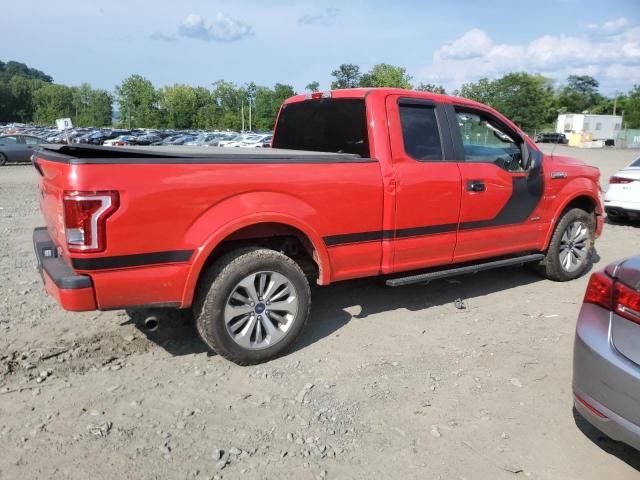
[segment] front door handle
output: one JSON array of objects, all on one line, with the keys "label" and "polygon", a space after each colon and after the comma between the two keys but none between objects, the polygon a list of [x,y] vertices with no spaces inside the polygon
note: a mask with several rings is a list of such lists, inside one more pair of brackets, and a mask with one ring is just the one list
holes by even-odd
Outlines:
[{"label": "front door handle", "polygon": [[484,182],[480,180],[472,180],[467,182],[467,190],[471,192],[484,192],[486,188]]}]

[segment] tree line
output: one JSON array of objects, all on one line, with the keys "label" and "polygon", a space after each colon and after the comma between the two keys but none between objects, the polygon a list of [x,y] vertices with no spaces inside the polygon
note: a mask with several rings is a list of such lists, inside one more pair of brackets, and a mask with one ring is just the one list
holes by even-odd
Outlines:
[{"label": "tree line", "polygon": [[[21,63],[0,61],[0,123],[16,122],[50,124],[57,118],[70,117],[76,126],[112,126],[113,106],[117,103],[119,114],[119,125],[130,128],[231,129],[251,128],[255,130],[268,130],[273,128],[278,110],[283,100],[296,93],[291,85],[277,83],[272,87],[259,86],[252,82],[242,85],[220,79],[208,88],[177,84],[156,88],[151,81],[139,75],[131,75],[116,87],[114,94],[102,89],[95,89],[85,83],[77,87],[54,83],[50,75]],[[570,75],[564,84],[557,86],[547,77],[515,71],[496,79],[483,78],[475,82],[465,83],[451,94],[479,101],[495,108],[519,125],[525,131],[553,129],[558,113],[567,113],[624,114],[624,125],[628,128],[640,128],[640,83],[627,92],[610,97],[601,95],[597,79],[584,75]],[[343,64],[331,72],[331,88],[393,87],[447,94],[441,85],[426,83],[412,84],[412,78],[403,67],[380,63],[364,73],[356,64]],[[320,83],[312,80],[306,87],[306,91],[319,91]]]}]

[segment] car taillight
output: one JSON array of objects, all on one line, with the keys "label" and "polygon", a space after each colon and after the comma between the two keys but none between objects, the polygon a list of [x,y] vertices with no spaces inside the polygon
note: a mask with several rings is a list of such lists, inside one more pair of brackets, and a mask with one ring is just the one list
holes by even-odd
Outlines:
[{"label": "car taillight", "polygon": [[618,282],[617,281],[614,287],[613,300],[614,312],[623,317],[636,323],[640,324],[640,293]]},{"label": "car taillight", "polygon": [[118,208],[119,202],[118,193],[113,191],[103,192],[84,192],[74,191],[64,193],[64,216],[65,232],[68,250],[72,252],[98,252],[104,250],[106,246],[105,222],[108,217]]},{"label": "car taillight", "polygon": [[609,184],[627,184],[632,182],[635,180],[627,178],[616,176],[612,176],[609,181]]},{"label": "car taillight", "polygon": [[593,273],[588,284],[584,299],[584,303],[590,303],[599,305],[633,322],[640,324],[640,293],[619,282],[612,279],[605,273]]},{"label": "car taillight", "polygon": [[592,274],[589,281],[585,294],[584,303],[590,303],[599,305],[611,311],[612,299],[612,294],[613,280],[605,273],[601,272]]}]

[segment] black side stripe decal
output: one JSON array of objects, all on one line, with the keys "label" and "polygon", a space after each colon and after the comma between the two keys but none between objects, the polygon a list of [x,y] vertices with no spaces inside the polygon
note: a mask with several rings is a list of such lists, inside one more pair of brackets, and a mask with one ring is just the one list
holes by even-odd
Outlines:
[{"label": "black side stripe decal", "polygon": [[[493,219],[468,222],[464,222],[459,225],[459,230],[467,230],[517,224],[524,222],[535,209],[542,198],[544,187],[544,179],[542,175],[535,175],[529,178],[523,177],[512,177],[512,192],[510,198],[502,209]],[[379,241],[384,239],[401,238],[438,234],[452,232],[458,228],[458,224],[443,224],[401,229],[397,230],[388,230],[336,235],[324,237],[326,245],[331,246],[372,241]]]},{"label": "black side stripe decal", "polygon": [[72,258],[72,265],[74,269],[81,270],[101,270],[152,265],[160,264],[185,262],[189,261],[193,253],[193,250],[178,250],[176,251],[169,251],[148,253],[108,257],[79,259],[81,258]]},{"label": "black side stripe decal", "polygon": [[492,219],[479,221],[465,222],[460,224],[460,230],[466,230],[516,224],[524,222],[535,209],[542,197],[544,188],[543,180],[543,176],[537,176],[533,178],[521,177],[513,177],[512,182],[512,191],[511,196],[500,212]]},{"label": "black side stripe decal", "polygon": [[328,246],[333,246],[354,243],[359,243],[397,238],[406,238],[410,237],[452,232],[456,230],[457,224],[444,224],[429,226],[408,228],[396,230],[385,230],[335,235],[324,237],[325,244]]}]

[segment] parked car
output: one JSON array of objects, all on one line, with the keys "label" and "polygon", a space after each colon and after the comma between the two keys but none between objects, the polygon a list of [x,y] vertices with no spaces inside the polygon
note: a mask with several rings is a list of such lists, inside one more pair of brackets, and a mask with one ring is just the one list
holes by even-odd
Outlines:
[{"label": "parked car", "polygon": [[245,139],[247,135],[245,134],[239,134],[229,138],[225,139],[218,142],[218,146],[223,147],[230,147],[239,146],[241,142]]},{"label": "parked car", "polygon": [[[269,360],[292,346],[309,316],[310,282],[325,285],[342,280],[385,274],[390,287],[530,262],[544,277],[563,282],[580,277],[589,268],[595,240],[603,226],[598,169],[568,157],[545,155],[517,126],[494,110],[471,100],[419,92],[383,88],[343,90],[291,97],[280,109],[271,149],[221,149],[194,155],[193,150],[158,147],[124,149],[117,155],[102,147],[47,146],[38,152],[33,166],[40,172],[41,209],[48,227],[34,231],[34,242],[47,291],[68,311],[137,307],[192,309],[200,335],[209,347],[238,364],[251,364]],[[477,132],[466,142],[463,132]]]},{"label": "parked car", "polygon": [[640,255],[609,265],[606,270],[591,275],[577,323],[574,351],[573,372],[573,388],[576,410],[590,423],[610,438],[621,441],[640,451]]},{"label": "parked car", "polygon": [[136,141],[136,137],[132,135],[121,135],[113,139],[104,141],[103,144],[105,146],[120,146],[135,145]]},{"label": "parked car", "polygon": [[617,221],[640,220],[640,157],[626,167],[618,172],[609,179],[609,186],[604,196],[604,206],[608,217],[613,221]]},{"label": "parked car", "polygon": [[195,138],[191,140],[184,143],[184,145],[191,146],[203,146],[221,138],[219,134],[213,133],[204,133],[199,135]]},{"label": "parked car", "polygon": [[33,153],[38,146],[46,142],[46,140],[42,138],[26,135],[8,135],[4,136],[0,136],[0,166],[4,165],[9,162],[29,162]]},{"label": "parked car", "polygon": [[540,133],[536,135],[535,140],[536,143],[544,143],[565,144],[569,143],[564,133],[556,133],[552,132],[550,133]]},{"label": "parked car", "polygon": [[269,145],[272,140],[272,135],[268,134],[258,135],[250,136],[244,139],[238,146],[241,148],[264,148],[265,144]]}]

